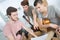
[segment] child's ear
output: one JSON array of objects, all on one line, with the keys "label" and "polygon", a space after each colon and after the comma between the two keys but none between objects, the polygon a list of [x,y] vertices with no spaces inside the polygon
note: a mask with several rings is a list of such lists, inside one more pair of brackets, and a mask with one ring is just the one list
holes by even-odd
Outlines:
[{"label": "child's ear", "polygon": [[8,18],[10,18],[10,15],[8,15]]}]

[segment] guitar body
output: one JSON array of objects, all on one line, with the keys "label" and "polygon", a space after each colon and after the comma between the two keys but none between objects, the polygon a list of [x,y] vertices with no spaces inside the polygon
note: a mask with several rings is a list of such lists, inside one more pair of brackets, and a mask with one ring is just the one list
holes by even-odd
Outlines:
[{"label": "guitar body", "polygon": [[46,24],[50,24],[51,23],[49,19],[47,18],[43,18],[42,20],[42,24],[45,25]]},{"label": "guitar body", "polygon": [[[44,32],[46,33],[50,31],[52,28],[49,28],[41,27],[40,23],[40,19],[37,18],[37,21],[39,25],[39,29]],[[52,22],[49,21],[51,20],[47,18],[43,18],[41,22],[42,22],[43,25],[48,25]]]}]

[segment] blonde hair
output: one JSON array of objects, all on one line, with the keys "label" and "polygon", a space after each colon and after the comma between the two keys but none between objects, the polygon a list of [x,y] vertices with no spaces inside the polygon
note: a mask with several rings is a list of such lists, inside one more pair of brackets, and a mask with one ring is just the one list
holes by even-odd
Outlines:
[{"label": "blonde hair", "polygon": [[47,6],[48,5],[47,0],[42,0],[44,5]]}]

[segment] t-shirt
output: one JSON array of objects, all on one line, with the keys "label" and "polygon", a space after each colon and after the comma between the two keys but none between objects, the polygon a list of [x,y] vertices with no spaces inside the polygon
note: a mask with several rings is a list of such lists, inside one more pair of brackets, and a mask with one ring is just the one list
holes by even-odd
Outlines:
[{"label": "t-shirt", "polygon": [[[27,12],[24,11],[24,17],[25,15],[26,19],[29,19],[30,23],[33,24],[33,17],[32,10],[35,9],[31,6],[30,5]],[[30,27],[32,26],[28,23],[30,26]]]},{"label": "t-shirt", "polygon": [[9,22],[11,21],[7,22],[3,30],[4,35],[7,37],[10,35],[14,37],[15,40],[19,40],[18,39],[22,40],[22,36],[21,35],[17,35],[16,37],[16,33],[23,28],[23,24],[19,21],[13,22],[15,23],[11,23]]},{"label": "t-shirt", "polygon": [[41,12],[37,12],[35,8],[35,10],[37,17],[37,18],[41,19],[42,18],[46,18],[50,19],[50,20],[52,23],[60,25],[60,17],[59,19],[60,15],[60,11],[54,7],[52,6],[48,6],[48,11],[46,16],[43,16]]},{"label": "t-shirt", "polygon": [[32,11],[34,9],[31,5],[30,7],[29,5],[28,12],[26,12],[24,11],[25,16],[31,17],[33,20],[33,16]]}]

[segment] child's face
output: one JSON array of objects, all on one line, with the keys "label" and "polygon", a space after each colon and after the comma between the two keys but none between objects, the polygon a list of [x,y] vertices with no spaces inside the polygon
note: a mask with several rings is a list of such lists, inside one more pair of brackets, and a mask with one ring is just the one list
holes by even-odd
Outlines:
[{"label": "child's face", "polygon": [[43,4],[37,3],[36,8],[38,12],[44,12],[45,10],[45,6]]},{"label": "child's face", "polygon": [[15,12],[11,12],[11,16],[9,16],[13,21],[17,21],[18,19],[18,15],[17,11]]},{"label": "child's face", "polygon": [[26,5],[24,6],[22,6],[25,12],[27,9],[28,11],[28,7],[30,6]]}]

